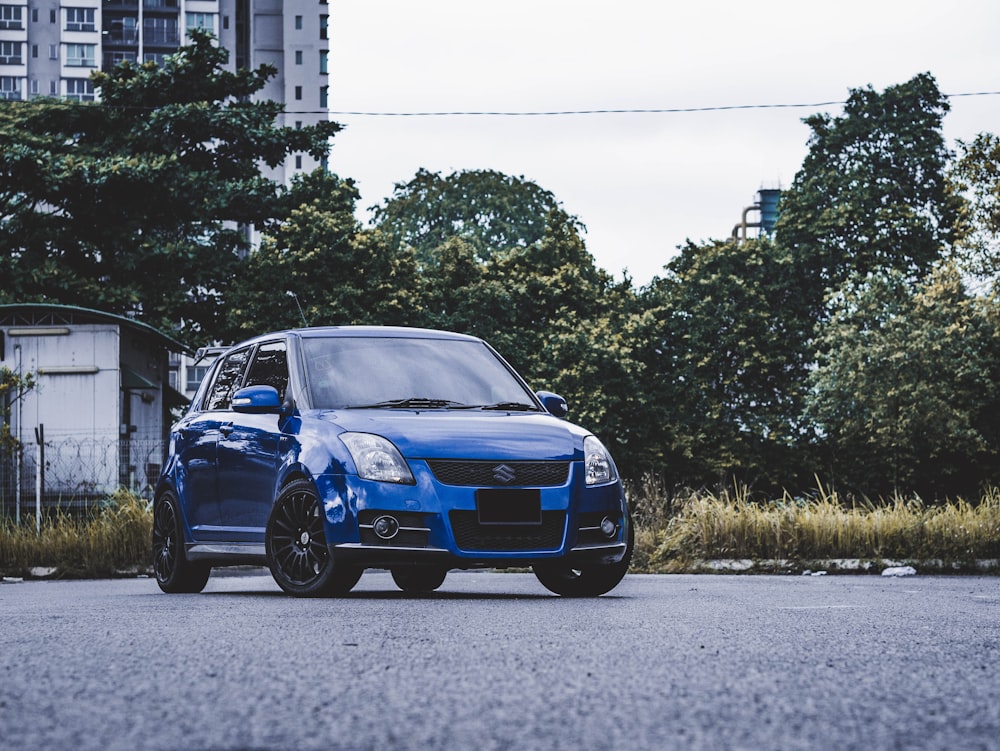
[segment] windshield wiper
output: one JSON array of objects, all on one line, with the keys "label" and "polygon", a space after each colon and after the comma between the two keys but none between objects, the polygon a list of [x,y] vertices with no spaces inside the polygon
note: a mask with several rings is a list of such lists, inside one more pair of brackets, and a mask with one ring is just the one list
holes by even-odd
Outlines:
[{"label": "windshield wiper", "polygon": [[406,408],[427,409],[450,408],[464,408],[466,405],[451,400],[420,397],[409,397],[411,398],[388,400],[371,404],[359,405],[352,405],[348,408],[355,409],[379,409]]},{"label": "windshield wiper", "polygon": [[501,402],[493,404],[480,406],[480,408],[484,410],[509,411],[537,411],[537,407],[535,405],[524,403],[510,401],[512,402]]}]

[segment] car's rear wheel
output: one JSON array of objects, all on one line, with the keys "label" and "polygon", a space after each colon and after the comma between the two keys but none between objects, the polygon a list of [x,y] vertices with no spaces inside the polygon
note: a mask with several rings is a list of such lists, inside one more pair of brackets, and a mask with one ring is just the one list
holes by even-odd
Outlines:
[{"label": "car's rear wheel", "polygon": [[442,585],[447,575],[447,569],[437,567],[421,566],[395,568],[391,570],[392,579],[400,589],[407,593],[424,593],[434,591]]},{"label": "car's rear wheel", "polygon": [[305,480],[291,482],[283,489],[272,510],[266,529],[265,540],[267,559],[271,573],[277,584],[287,593],[303,597],[334,596],[347,593],[357,582],[362,574],[363,569],[335,563],[327,545],[319,499],[311,483]]},{"label": "car's rear wheel", "polygon": [[553,593],[567,597],[596,597],[611,591],[621,582],[627,572],[631,561],[634,544],[634,530],[629,518],[626,551],[621,560],[611,564],[597,564],[574,568],[571,564],[559,560],[540,562],[533,565],[533,570],[540,583]]},{"label": "car's rear wheel", "polygon": [[164,493],[154,504],[152,536],[153,567],[157,582],[162,591],[169,593],[196,593],[204,589],[211,572],[211,567],[203,563],[189,561],[185,555],[184,540],[181,528],[178,503],[173,493]]}]

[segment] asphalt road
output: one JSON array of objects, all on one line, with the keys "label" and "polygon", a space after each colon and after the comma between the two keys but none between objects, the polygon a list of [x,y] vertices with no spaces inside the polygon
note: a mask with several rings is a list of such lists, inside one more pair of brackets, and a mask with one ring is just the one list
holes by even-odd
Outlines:
[{"label": "asphalt road", "polygon": [[1000,577],[629,576],[612,594],[591,601],[551,597],[529,574],[452,573],[439,593],[421,598],[401,595],[385,572],[368,572],[349,598],[298,601],[283,595],[266,575],[213,577],[203,595],[163,595],[150,580],[0,583],[0,749],[469,749],[747,749],[1000,749]]}]

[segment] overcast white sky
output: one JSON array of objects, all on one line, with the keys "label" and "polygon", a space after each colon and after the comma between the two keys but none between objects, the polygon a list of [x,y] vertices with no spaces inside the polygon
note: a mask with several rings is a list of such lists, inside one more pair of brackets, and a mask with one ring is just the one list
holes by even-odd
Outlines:
[{"label": "overcast white sky", "polygon": [[[668,0],[423,0],[331,0],[330,108],[335,112],[538,111],[612,109],[660,109],[842,102],[853,87],[883,89],[929,70],[945,95],[1000,91],[1000,0],[841,0],[837,4],[802,0],[698,0],[681,3]],[[626,268],[638,287],[649,282],[684,242],[728,237],[760,187],[788,187],[804,159],[809,131],[800,119],[818,111],[842,112],[837,106],[668,113],[538,116],[381,117],[333,114],[346,127],[334,140],[333,171],[358,181],[362,210],[380,203],[421,167],[446,174],[462,169],[493,169],[530,179],[549,191],[587,226],[586,242],[597,263],[618,278]],[[954,97],[944,130],[949,140],[1000,131],[1000,96]]]}]

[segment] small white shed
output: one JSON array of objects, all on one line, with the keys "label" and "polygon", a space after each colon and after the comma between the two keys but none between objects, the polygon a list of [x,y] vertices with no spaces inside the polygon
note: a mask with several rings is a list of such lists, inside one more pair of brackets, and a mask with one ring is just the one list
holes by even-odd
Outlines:
[{"label": "small white shed", "polygon": [[33,374],[35,387],[21,396],[8,394],[10,433],[22,443],[20,455],[10,452],[0,458],[0,513],[10,516],[24,505],[32,506],[39,492],[44,506],[77,507],[99,501],[121,486],[142,493],[154,486],[162,463],[171,420],[170,409],[185,399],[168,385],[168,353],[189,351],[183,345],[146,324],[117,315],[79,307],[45,304],[0,305],[0,365],[20,374]]}]

